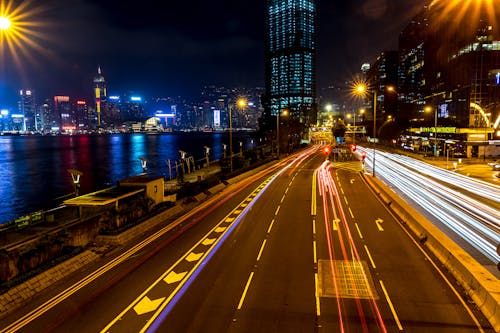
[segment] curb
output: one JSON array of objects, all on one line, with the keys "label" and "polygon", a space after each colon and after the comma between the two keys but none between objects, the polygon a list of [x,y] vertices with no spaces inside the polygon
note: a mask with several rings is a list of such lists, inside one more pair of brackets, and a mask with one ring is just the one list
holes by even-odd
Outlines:
[{"label": "curb", "polygon": [[500,284],[495,276],[481,265],[458,245],[395,193],[379,180],[362,174],[363,178],[394,214],[399,217],[404,224],[408,226],[411,231],[420,241],[422,245],[427,247],[449,271],[472,299],[491,324],[496,332],[500,332]]}]

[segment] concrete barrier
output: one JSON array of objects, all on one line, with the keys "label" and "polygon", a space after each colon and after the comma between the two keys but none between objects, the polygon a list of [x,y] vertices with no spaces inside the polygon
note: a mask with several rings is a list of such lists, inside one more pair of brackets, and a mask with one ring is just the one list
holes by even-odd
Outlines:
[{"label": "concrete barrier", "polygon": [[411,231],[420,241],[423,245],[429,249],[448,270],[465,290],[492,325],[496,332],[500,332],[500,284],[497,278],[489,271],[480,264],[458,245],[412,207],[398,195],[378,179],[364,174],[364,178],[382,200],[389,208]]}]

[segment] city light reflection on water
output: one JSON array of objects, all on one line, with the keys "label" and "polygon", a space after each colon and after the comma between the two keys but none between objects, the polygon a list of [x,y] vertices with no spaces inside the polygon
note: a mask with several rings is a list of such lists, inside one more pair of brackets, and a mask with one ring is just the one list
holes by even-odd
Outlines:
[{"label": "city light reflection on water", "polygon": [[[81,179],[81,194],[88,193],[115,184],[120,179],[143,173],[139,157],[147,160],[148,173],[170,177],[166,161],[171,159],[172,163],[180,158],[179,150],[185,151],[197,161],[201,161],[205,156],[205,146],[210,147],[210,160],[220,159],[223,155],[223,144],[228,144],[228,134],[214,133],[172,133],[156,135],[136,134],[60,136],[0,136],[0,223],[5,223],[18,217],[43,208],[53,208],[56,204],[55,199],[72,193],[74,189],[68,169],[76,169],[84,173]],[[235,153],[239,152],[239,141],[243,142],[243,149],[249,149],[251,145],[250,133],[233,133],[233,144]]]}]

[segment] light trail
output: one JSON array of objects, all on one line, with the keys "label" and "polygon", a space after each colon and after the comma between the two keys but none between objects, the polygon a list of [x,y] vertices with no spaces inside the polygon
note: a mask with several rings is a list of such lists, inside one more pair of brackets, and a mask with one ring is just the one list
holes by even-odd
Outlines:
[{"label": "light trail", "polygon": [[[497,209],[452,188],[458,187],[476,195],[495,202],[500,202],[500,187],[468,177],[435,167],[409,157],[385,152],[376,151],[377,175],[391,187],[403,193],[419,206],[421,210],[431,215],[450,230],[454,236],[458,236],[495,264],[500,261],[500,257],[496,252],[496,248],[500,241],[500,214]],[[372,156],[371,149],[366,149],[368,165],[372,164]]]},{"label": "light trail", "polygon": [[[360,263],[362,261],[351,233],[349,225],[346,222],[347,220],[344,208],[343,208],[337,187],[332,176],[332,165],[329,161],[325,161],[317,171],[317,179],[319,192],[323,202],[323,214],[330,261],[330,269],[332,274],[334,290],[335,290],[339,320],[339,328],[341,332],[345,332],[349,320],[345,320],[344,316],[348,319],[352,317],[347,312],[344,302],[340,296],[336,273],[334,265],[335,260],[340,260],[335,256],[334,247],[334,235],[337,235],[339,244],[341,248],[341,254],[344,261],[352,261]],[[387,330],[377,303],[373,298],[369,298],[369,303],[372,314],[372,318],[376,318],[377,327],[383,332],[387,332]],[[362,305],[361,298],[355,296],[355,302],[359,320],[363,332],[369,332],[367,317]],[[339,226],[333,235],[330,226],[331,217],[330,209],[335,220],[343,221],[345,223],[339,223]],[[363,270],[362,272],[364,280],[368,283],[368,274]],[[358,290],[356,285],[351,285],[352,290],[354,290],[355,295],[358,295]],[[352,271],[348,274],[355,274]],[[349,245],[349,251],[346,249]],[[352,270],[353,266],[348,268]]]}]

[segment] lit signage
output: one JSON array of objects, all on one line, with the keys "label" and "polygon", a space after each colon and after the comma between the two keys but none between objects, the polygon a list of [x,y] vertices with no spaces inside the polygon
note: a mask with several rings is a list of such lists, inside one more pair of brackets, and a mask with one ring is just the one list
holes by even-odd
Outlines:
[{"label": "lit signage", "polygon": [[115,101],[120,99],[120,97],[118,96],[109,96],[110,101],[111,100],[115,100]]},{"label": "lit signage", "polygon": [[63,126],[62,129],[66,131],[75,130],[76,130],[76,126],[74,125],[70,125],[66,126]]},{"label": "lit signage", "polygon": [[4,109],[0,111],[0,114],[4,116],[7,116],[9,113],[9,111],[5,109]]},{"label": "lit signage", "polygon": [[159,112],[161,113],[156,113],[155,116],[158,117],[174,118],[175,116],[175,114],[171,113],[167,113]]},{"label": "lit signage", "polygon": [[485,140],[486,138],[486,134],[468,134],[468,141],[472,141]]},{"label": "lit signage", "polygon": [[130,99],[132,101],[138,101],[138,102],[142,101],[142,98],[138,96],[131,96]]},{"label": "lit signage", "polygon": [[80,105],[86,105],[86,102],[84,101],[77,101],[77,104]]},{"label": "lit signage", "polygon": [[11,117],[14,118],[22,118],[25,117],[21,114],[12,114]]},{"label": "lit signage", "polygon": [[456,133],[456,127],[439,127],[436,129],[435,127],[422,127],[421,129],[420,127],[420,132],[428,132],[433,133],[437,131],[437,133],[447,133],[451,134]]},{"label": "lit signage", "polygon": [[54,96],[54,101],[57,102],[69,102],[69,96]]}]

